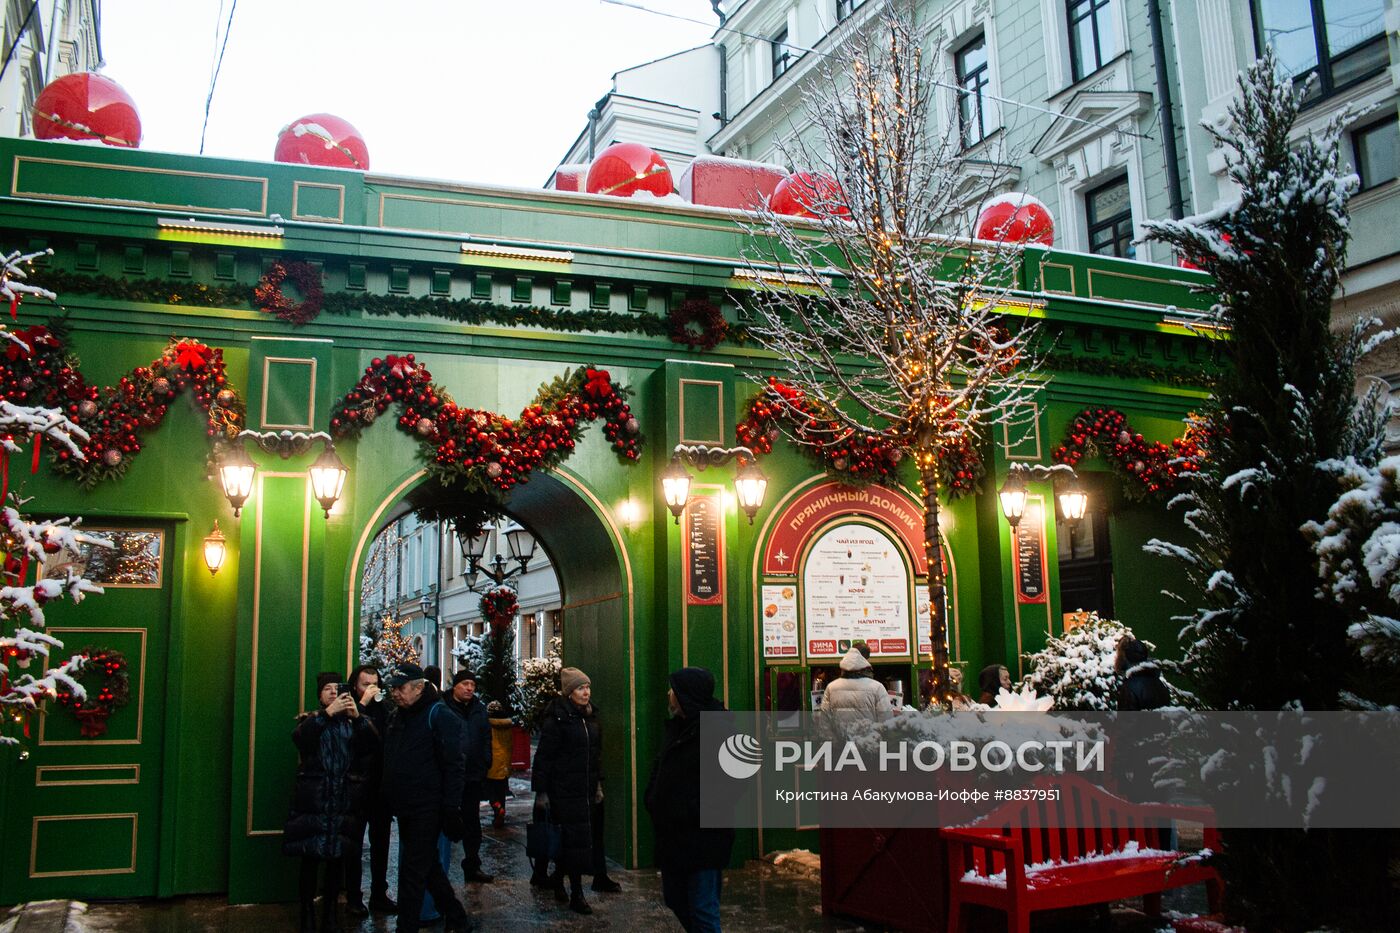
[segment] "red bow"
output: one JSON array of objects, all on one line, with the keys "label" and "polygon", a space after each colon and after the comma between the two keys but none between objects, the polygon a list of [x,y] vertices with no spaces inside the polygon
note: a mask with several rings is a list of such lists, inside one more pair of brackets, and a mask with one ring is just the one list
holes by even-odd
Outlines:
[{"label": "red bow", "polygon": [[101,707],[75,710],[74,714],[80,724],[80,735],[89,738],[99,737],[107,732],[107,720],[110,714],[108,710]]},{"label": "red bow", "polygon": [[207,366],[212,349],[202,344],[192,341],[182,341],[174,347],[176,365],[181,369],[192,370],[202,370]]},{"label": "red bow", "polygon": [[585,370],[586,380],[583,391],[588,395],[599,399],[604,398],[611,394],[613,390],[609,373],[605,370],[597,370],[589,368]]},{"label": "red bow", "polygon": [[389,375],[406,382],[417,368],[411,356],[402,357],[389,355],[386,359]]},{"label": "red bow", "polygon": [[30,328],[12,333],[14,337],[23,342],[24,346],[11,340],[5,354],[9,360],[29,359],[33,356],[39,346],[48,345],[57,345],[57,341],[50,336],[48,329],[41,324]]}]

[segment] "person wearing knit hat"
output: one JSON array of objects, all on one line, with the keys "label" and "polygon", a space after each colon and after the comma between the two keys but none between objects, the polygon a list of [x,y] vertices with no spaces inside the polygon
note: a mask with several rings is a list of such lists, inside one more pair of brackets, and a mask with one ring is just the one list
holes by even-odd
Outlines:
[{"label": "person wearing knit hat", "polygon": [[338,672],[321,672],[316,679],[319,710],[299,716],[292,737],[299,757],[291,808],[283,832],[283,853],[301,858],[299,888],[302,930],[317,930],[314,905],[318,876],[323,871],[321,929],[337,929],[336,903],[345,873],[344,859],[352,848],[351,835],[368,803],[363,792],[378,737],[368,719],[362,716],[351,692],[338,690],[344,676]]},{"label": "person wearing knit hat", "polygon": [[568,699],[579,688],[586,685],[591,685],[591,679],[580,669],[573,667],[565,667],[560,672],[560,694]]},{"label": "person wearing knit hat", "polygon": [[886,718],[890,712],[890,704],[887,691],[874,677],[873,667],[858,648],[852,647],[840,661],[841,676],[827,687],[822,698],[821,709],[822,713],[850,711],[877,718]]},{"label": "person wearing knit hat", "polygon": [[490,883],[494,877],[482,871],[480,852],[482,837],[480,822],[480,803],[485,795],[484,785],[493,757],[490,722],[485,704],[477,693],[477,675],[469,669],[462,669],[453,674],[451,691],[445,699],[446,706],[462,719],[465,742],[465,768],[461,808],[464,826],[462,842],[464,856],[462,865],[465,882]]},{"label": "person wearing knit hat", "polygon": [[[548,821],[558,827],[562,842],[554,884],[556,899],[567,900],[571,909],[584,915],[594,912],[583,896],[581,875],[592,871],[594,890],[614,892],[620,888],[606,876],[606,863],[601,850],[601,807],[603,796],[601,781],[602,741],[597,712],[591,700],[591,680],[583,671],[570,667],[560,670],[560,696],[553,701],[545,715],[533,764],[532,787],[536,794],[536,808],[546,812]],[[537,859],[535,884],[543,880],[543,859]],[[566,895],[563,881],[567,875],[572,890]]]}]

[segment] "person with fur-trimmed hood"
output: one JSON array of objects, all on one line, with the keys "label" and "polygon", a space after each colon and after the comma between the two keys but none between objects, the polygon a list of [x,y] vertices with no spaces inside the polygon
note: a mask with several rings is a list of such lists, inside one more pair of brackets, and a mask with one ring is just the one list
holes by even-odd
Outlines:
[{"label": "person with fur-trimmed hood", "polygon": [[879,718],[886,718],[891,712],[889,693],[875,678],[871,664],[859,647],[851,647],[840,662],[841,676],[827,686],[821,701],[821,709],[823,713],[851,711]]}]

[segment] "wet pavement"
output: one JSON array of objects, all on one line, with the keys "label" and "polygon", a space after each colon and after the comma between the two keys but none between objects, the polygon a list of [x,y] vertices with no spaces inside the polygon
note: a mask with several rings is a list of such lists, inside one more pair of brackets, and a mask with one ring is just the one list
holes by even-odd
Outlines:
[{"label": "wet pavement", "polygon": [[[524,828],[531,812],[527,784],[512,782],[522,795],[508,800],[506,827],[491,829],[489,810],[483,808],[483,870],[496,876],[493,883],[467,885],[463,902],[481,932],[623,930],[629,933],[670,933],[682,929],[662,902],[659,875],[653,870],[630,871],[614,866],[609,872],[624,888],[620,894],[585,893],[596,913],[582,917],[556,901],[551,890],[530,887]],[[743,868],[726,873],[722,907],[723,927],[731,933],[763,933],[767,931],[851,931],[880,929],[820,914],[820,880],[812,860],[799,857],[768,861],[749,861]],[[93,903],[81,920],[70,919],[66,933],[273,933],[297,930],[297,904],[229,905],[222,897],[187,897],[162,902]],[[1168,927],[1145,917],[1129,902],[1114,909],[1036,918],[1036,933],[1066,933],[1097,929],[1121,933],[1146,933]],[[342,929],[348,933],[394,930],[393,916],[376,915],[360,920],[345,917],[342,910]],[[1165,897],[1165,907],[1183,912],[1203,908],[1190,893],[1174,892]],[[459,848],[449,875],[459,896],[464,892]],[[396,840],[391,844],[390,884],[396,876]],[[441,921],[423,926],[425,930],[442,930]],[[370,880],[366,863],[365,884]]]}]

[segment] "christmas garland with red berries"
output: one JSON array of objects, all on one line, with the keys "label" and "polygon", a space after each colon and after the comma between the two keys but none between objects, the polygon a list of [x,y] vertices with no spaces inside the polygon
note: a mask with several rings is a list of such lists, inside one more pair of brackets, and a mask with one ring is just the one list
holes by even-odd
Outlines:
[{"label": "christmas garland with red berries", "polygon": [[[774,442],[785,429],[797,442],[801,451],[836,479],[856,485],[882,482],[897,472],[904,450],[880,438],[858,435],[841,425],[800,390],[771,376],[767,387],[750,400],[744,417],[736,427],[736,441],[761,457],[771,453]],[[940,488],[955,498],[973,493],[984,472],[984,465],[970,437],[965,436],[954,443],[946,444],[940,449],[938,459]]]},{"label": "christmas garland with red berries", "polygon": [[72,672],[73,679],[80,682],[89,675],[102,674],[102,684],[94,689],[83,686],[87,697],[80,701],[68,687],[59,687],[55,699],[56,706],[69,712],[79,722],[81,735],[86,738],[95,738],[107,733],[107,721],[115,710],[128,704],[130,700],[130,685],[127,660],[116,650],[87,647],[80,652],[81,662]]},{"label": "christmas garland with red berries", "polygon": [[[298,261],[284,263],[279,261],[273,263],[254,288],[252,303],[262,312],[272,314],[294,326],[301,326],[320,316],[324,302],[324,293],[321,268],[308,262]],[[283,286],[289,279],[303,298],[301,302],[295,302],[284,293]]]},{"label": "christmas garland with red berries", "polygon": [[1162,498],[1175,492],[1183,475],[1199,471],[1207,450],[1210,431],[1207,422],[1197,418],[1189,419],[1186,433],[1168,444],[1144,441],[1143,435],[1134,432],[1123,412],[1110,408],[1090,408],[1082,411],[1072,420],[1063,443],[1052,453],[1055,462],[1075,466],[1086,456],[1096,452],[1106,460],[1124,480],[1125,491],[1131,499]]},{"label": "christmas garland with red berries", "polygon": [[356,437],[392,405],[397,407],[397,427],[418,440],[430,475],[444,485],[467,494],[483,494],[495,501],[517,484],[527,482],[534,469],[553,470],[571,454],[588,422],[604,420],[603,432],[617,455],[627,463],[638,460],[641,441],[638,422],[626,401],[629,390],[612,382],[609,372],[591,368],[567,372],[541,388],[533,402],[514,420],[495,413],[458,406],[444,388],[434,383],[428,369],[411,354],[374,359],[356,385],[333,406],[330,427],[336,440]]},{"label": "christmas garland with red berries", "polygon": [[519,611],[519,604],[515,591],[509,587],[503,586],[489,591],[481,596],[479,607],[480,614],[487,622],[494,633],[512,621]]},{"label": "christmas garland with red berries", "polygon": [[174,399],[188,391],[207,418],[207,436],[233,438],[244,425],[245,405],[237,391],[229,385],[222,351],[192,339],[173,338],[159,358],[121,378],[115,388],[90,385],[79,370],[79,361],[67,351],[67,330],[61,318],[47,326],[39,325],[15,332],[0,361],[0,398],[17,405],[58,408],[90,435],[81,448],[85,458],[76,458],[67,450],[57,450],[54,455],[56,470],[75,477],[85,487],[123,475],[141,448],[141,435],[160,426]]}]

